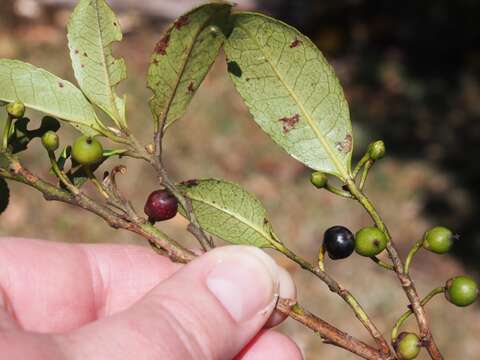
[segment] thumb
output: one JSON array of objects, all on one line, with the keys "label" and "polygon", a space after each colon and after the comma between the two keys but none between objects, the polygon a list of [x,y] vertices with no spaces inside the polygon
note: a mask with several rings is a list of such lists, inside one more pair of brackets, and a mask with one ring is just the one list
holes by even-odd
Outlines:
[{"label": "thumb", "polygon": [[285,297],[295,297],[293,282],[277,265],[272,258],[259,249],[246,246],[228,246],[215,249],[192,261],[159,285],[129,309],[115,315],[102,319],[65,336],[68,353],[79,354],[78,358],[139,359],[220,359],[233,359],[263,327],[272,314],[279,292]]}]

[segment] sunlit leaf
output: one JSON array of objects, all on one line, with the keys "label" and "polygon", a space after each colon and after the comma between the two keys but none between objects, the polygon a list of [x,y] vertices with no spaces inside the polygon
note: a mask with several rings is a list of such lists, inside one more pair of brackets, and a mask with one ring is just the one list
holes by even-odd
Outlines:
[{"label": "sunlit leaf", "polygon": [[[238,185],[225,181],[213,179],[206,179],[202,180],[191,180],[178,185],[179,190],[192,202],[193,211],[201,227],[206,231],[217,236],[230,243],[250,245],[264,248],[272,246],[276,239],[265,209],[259,200],[253,195]],[[184,209],[180,209],[181,214],[185,214]]]},{"label": "sunlit leaf", "polygon": [[115,92],[116,85],[126,78],[126,67],[123,59],[115,59],[112,54],[112,43],[123,40],[118,20],[114,13],[104,0],[80,0],[71,16],[68,26],[68,43],[75,76],[82,90],[89,99],[107,113],[118,126],[126,127],[125,110],[125,99],[118,96]]},{"label": "sunlit leaf", "polygon": [[249,13],[233,14],[233,29],[225,44],[228,70],[235,86],[247,105],[254,119],[271,138],[291,155],[313,169],[329,173],[345,179],[349,176],[353,141],[348,105],[341,86],[332,68],[327,62],[317,47],[305,36],[295,29],[277,20],[259,14]]},{"label": "sunlit leaf", "polygon": [[0,59],[0,100],[7,102],[22,101],[26,107],[51,115],[68,122],[86,135],[98,135],[101,126],[92,106],[79,89],[69,82],[62,79],[44,70],[27,63],[16,60],[4,59]]},{"label": "sunlit leaf", "polygon": [[151,59],[148,75],[148,87],[155,93],[150,102],[150,106],[156,120],[168,126],[183,115],[194,94],[200,86],[203,80],[214,61],[224,40],[224,36],[219,27],[229,13],[231,5],[220,3],[214,3],[201,6],[178,18],[163,35],[157,44]]}]

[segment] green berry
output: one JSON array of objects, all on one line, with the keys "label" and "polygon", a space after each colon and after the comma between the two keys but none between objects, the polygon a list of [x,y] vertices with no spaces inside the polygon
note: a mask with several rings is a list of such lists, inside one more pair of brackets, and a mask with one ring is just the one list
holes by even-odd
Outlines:
[{"label": "green berry", "polygon": [[327,176],[325,173],[317,171],[316,171],[311,174],[310,180],[313,185],[318,188],[323,188],[327,184],[328,178],[327,180]]},{"label": "green berry", "polygon": [[376,256],[384,250],[387,244],[387,238],[384,232],[376,227],[365,227],[357,232],[355,238],[355,251],[359,254],[363,256],[370,257]]},{"label": "green berry", "polygon": [[6,109],[9,115],[14,118],[21,118],[24,116],[25,112],[25,107],[23,103],[19,101],[14,102],[10,103],[6,106]]},{"label": "green berry", "polygon": [[50,130],[45,133],[44,134],[41,139],[43,145],[48,151],[52,151],[52,152],[58,149],[59,145],[59,138],[56,132]]},{"label": "green berry", "polygon": [[368,148],[368,153],[371,159],[374,160],[378,160],[384,157],[386,152],[384,143],[381,139],[370,144]]},{"label": "green berry", "polygon": [[474,279],[468,276],[457,276],[447,281],[446,286],[446,290],[445,295],[448,301],[452,303],[457,306],[463,307],[472,304],[477,299],[479,292],[478,286]]},{"label": "green berry", "polygon": [[424,236],[423,247],[428,250],[438,254],[442,254],[447,252],[451,249],[455,235],[448,228],[437,226],[427,231]]},{"label": "green berry", "polygon": [[74,160],[78,163],[82,165],[90,165],[95,163],[99,161],[102,157],[103,152],[103,148],[100,142],[94,138],[89,136],[82,136],[76,139],[72,147],[72,156]]},{"label": "green berry", "polygon": [[403,332],[399,336],[395,346],[395,348],[400,360],[411,360],[416,358],[421,350],[420,341],[419,337],[416,334]]}]

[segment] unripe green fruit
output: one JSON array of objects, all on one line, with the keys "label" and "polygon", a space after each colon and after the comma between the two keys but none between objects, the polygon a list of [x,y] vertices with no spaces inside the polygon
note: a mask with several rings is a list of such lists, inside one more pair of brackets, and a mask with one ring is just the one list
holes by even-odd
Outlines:
[{"label": "unripe green fruit", "polygon": [[25,112],[25,107],[23,103],[19,101],[15,101],[17,102],[9,103],[6,107],[6,109],[9,115],[14,118],[21,118],[24,116]]},{"label": "unripe green fruit", "polygon": [[416,334],[403,332],[399,336],[395,346],[395,349],[398,355],[400,360],[411,360],[416,358],[421,350],[420,341],[419,337]]},{"label": "unripe green fruit", "polygon": [[370,144],[368,148],[368,153],[371,159],[376,160],[378,160],[384,157],[386,152],[384,143],[381,139]]},{"label": "unripe green fruit", "polygon": [[41,140],[43,145],[48,151],[52,151],[52,152],[58,149],[59,145],[59,138],[57,134],[53,131],[49,130],[51,131],[47,131],[42,137]]},{"label": "unripe green fruit", "polygon": [[454,235],[449,229],[444,227],[439,226],[431,229],[426,232],[424,236],[423,247],[426,249],[435,253],[442,254],[448,252],[451,248],[453,243]]},{"label": "unripe green fruit", "polygon": [[463,307],[472,304],[477,299],[479,292],[478,286],[474,279],[468,276],[457,276],[447,281],[445,295],[448,301],[452,303],[457,306]]},{"label": "unripe green fruit", "polygon": [[328,179],[326,174],[322,172],[316,171],[314,172],[312,172],[310,179],[311,182],[315,187],[320,188],[324,188],[327,183]]},{"label": "unripe green fruit", "polygon": [[76,139],[72,147],[72,156],[75,161],[82,165],[90,165],[95,163],[99,161],[102,157],[103,152],[103,148],[100,142],[92,137],[86,136],[82,136]]},{"label": "unripe green fruit", "polygon": [[387,244],[387,238],[385,234],[381,230],[376,227],[365,227],[357,232],[355,236],[355,251],[359,254],[363,256],[370,257],[376,256],[384,250]]}]

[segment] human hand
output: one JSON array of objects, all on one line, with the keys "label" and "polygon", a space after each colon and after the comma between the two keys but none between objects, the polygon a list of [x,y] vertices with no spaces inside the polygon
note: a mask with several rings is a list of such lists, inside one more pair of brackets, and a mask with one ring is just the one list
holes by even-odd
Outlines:
[{"label": "human hand", "polygon": [[293,360],[302,359],[299,349],[289,338],[268,328],[281,321],[282,317],[274,312],[276,294],[286,298],[295,298],[295,287],[288,273],[276,265],[270,257],[258,249],[244,246],[228,246],[215,249],[186,265],[175,264],[144,247],[115,245],[72,245],[26,239],[0,238],[0,352],[2,358],[19,360],[96,359],[178,359],[182,360],[227,359],[253,360],[260,359]]}]

